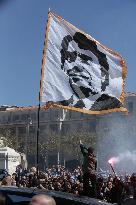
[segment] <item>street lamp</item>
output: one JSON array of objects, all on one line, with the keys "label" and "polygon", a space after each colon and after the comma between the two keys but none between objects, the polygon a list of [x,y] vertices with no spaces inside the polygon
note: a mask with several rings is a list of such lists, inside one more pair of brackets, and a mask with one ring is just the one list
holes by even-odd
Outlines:
[{"label": "street lamp", "polygon": [[60,152],[61,142],[62,128],[63,120],[64,122],[66,117],[67,111],[67,110],[62,109],[62,116],[59,117],[59,135],[58,146],[57,159],[57,164],[60,165]]},{"label": "street lamp", "polygon": [[26,132],[25,143],[25,149],[26,159],[26,163],[25,167],[27,170],[27,154],[28,146],[27,148],[29,135],[30,125],[32,125],[32,121],[31,117],[28,117],[27,120]]}]

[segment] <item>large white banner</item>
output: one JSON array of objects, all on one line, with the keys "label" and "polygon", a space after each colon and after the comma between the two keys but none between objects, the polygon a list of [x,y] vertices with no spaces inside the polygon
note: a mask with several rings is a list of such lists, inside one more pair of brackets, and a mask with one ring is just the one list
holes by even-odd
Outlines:
[{"label": "large white banner", "polygon": [[126,69],[124,61],[122,57],[117,53],[109,49],[102,45],[89,35],[81,31],[68,22],[61,18],[50,12],[48,16],[48,19],[46,35],[42,69],[41,90],[41,99],[46,105],[50,104],[54,106],[65,108],[87,113],[98,114],[110,112],[121,111],[127,111],[122,105],[124,99],[124,81],[126,74]]}]

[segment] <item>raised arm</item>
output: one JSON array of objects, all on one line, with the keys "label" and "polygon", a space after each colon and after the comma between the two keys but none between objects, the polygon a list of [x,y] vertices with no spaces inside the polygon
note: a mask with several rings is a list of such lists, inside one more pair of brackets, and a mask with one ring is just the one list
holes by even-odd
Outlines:
[{"label": "raised arm", "polygon": [[80,139],[80,148],[83,155],[84,155],[88,154],[88,150],[83,144]]}]

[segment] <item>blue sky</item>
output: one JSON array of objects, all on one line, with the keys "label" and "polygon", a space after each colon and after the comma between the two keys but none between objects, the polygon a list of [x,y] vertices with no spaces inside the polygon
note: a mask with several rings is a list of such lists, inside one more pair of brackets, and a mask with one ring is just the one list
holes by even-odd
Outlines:
[{"label": "blue sky", "polygon": [[136,10],[136,0],[61,0],[4,0],[2,5],[0,0],[0,105],[5,104],[23,106],[34,105],[38,103],[39,82],[40,80],[41,65],[43,46],[47,16],[48,8],[72,23],[73,24],[91,35],[100,42],[108,47],[117,51],[125,58],[128,69],[128,74],[126,82],[126,91],[136,92],[136,82],[135,78],[136,74]]}]

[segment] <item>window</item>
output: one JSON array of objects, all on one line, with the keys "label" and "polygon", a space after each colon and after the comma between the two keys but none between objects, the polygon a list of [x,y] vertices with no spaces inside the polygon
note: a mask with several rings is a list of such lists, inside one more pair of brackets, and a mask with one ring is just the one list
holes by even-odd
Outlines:
[{"label": "window", "polygon": [[58,124],[50,124],[50,127],[51,131],[56,132],[57,134],[58,130]]},{"label": "window", "polygon": [[34,126],[30,126],[29,133],[31,134],[35,134],[36,132],[36,127]]},{"label": "window", "polygon": [[21,119],[22,121],[27,119],[27,114],[22,114]]},{"label": "window", "polygon": [[70,125],[68,124],[64,124],[63,122],[62,126],[62,130],[61,128],[62,134],[65,134],[63,135],[68,134],[69,134],[70,130]]},{"label": "window", "polygon": [[21,135],[21,136],[25,134],[26,134],[26,127],[19,127],[18,130],[19,135]]},{"label": "window", "polygon": [[40,125],[40,135],[44,135],[48,133],[48,126],[46,125]]},{"label": "window", "polygon": [[40,121],[43,121],[45,117],[45,113],[42,109],[40,112]]},{"label": "window", "polygon": [[90,121],[89,124],[89,131],[94,132],[96,131],[96,121]]},{"label": "window", "polygon": [[2,117],[2,122],[5,122],[6,120],[5,116]]},{"label": "window", "polygon": [[8,115],[8,122],[12,121],[11,120],[11,115]]},{"label": "window", "polygon": [[59,110],[53,109],[52,109],[50,113],[51,117],[51,120],[58,120],[59,118]]},{"label": "window", "polygon": [[36,113],[32,113],[31,116],[32,121],[36,121],[37,119],[37,114]]},{"label": "window", "polygon": [[19,115],[13,115],[13,121],[19,121]]}]

